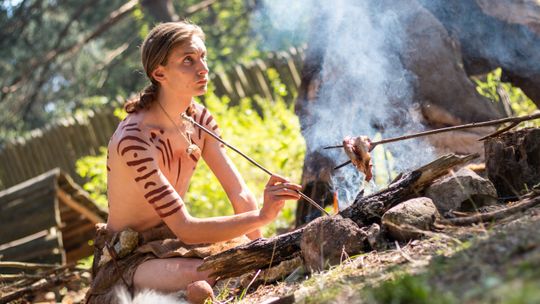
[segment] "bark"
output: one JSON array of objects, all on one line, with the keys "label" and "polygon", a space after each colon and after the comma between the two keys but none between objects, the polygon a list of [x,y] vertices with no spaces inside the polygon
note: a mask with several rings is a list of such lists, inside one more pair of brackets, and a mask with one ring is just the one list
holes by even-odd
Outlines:
[{"label": "bark", "polygon": [[513,198],[518,197],[529,189],[540,183],[540,128],[532,128],[512,132],[508,132],[497,137],[485,140],[486,158],[486,169],[488,178],[492,181],[500,197],[507,198],[505,197]]},{"label": "bark", "polygon": [[[362,227],[379,222],[384,212],[400,202],[416,196],[436,179],[446,174],[450,168],[466,163],[479,155],[472,155],[464,156],[446,155],[420,168],[402,175],[387,188],[370,196],[358,198],[353,205],[340,212],[341,216],[352,220]],[[253,270],[267,268],[280,262],[297,257],[300,253],[300,242],[304,228],[300,228],[289,233],[268,239],[258,239],[249,243],[206,258],[199,268],[200,271],[211,270],[213,277],[227,278],[237,276]]]}]

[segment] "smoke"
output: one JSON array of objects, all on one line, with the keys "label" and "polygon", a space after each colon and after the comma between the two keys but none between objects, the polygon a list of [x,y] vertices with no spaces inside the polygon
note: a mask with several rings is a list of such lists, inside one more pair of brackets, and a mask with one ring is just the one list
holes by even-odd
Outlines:
[{"label": "smoke", "polygon": [[[308,36],[311,50],[322,59],[322,67],[318,76],[321,82],[318,92],[317,100],[309,105],[308,114],[304,119],[303,133],[310,153],[317,151],[323,153],[338,164],[348,160],[342,150],[322,150],[322,146],[340,144],[343,138],[348,135],[356,136],[365,135],[373,138],[379,131],[384,138],[422,130],[422,126],[407,109],[413,108],[412,91],[412,83],[414,76],[404,68],[399,56],[406,35],[399,19],[403,14],[392,9],[392,4],[387,5],[372,1],[346,0],[323,1],[305,0],[288,1],[284,0],[264,0],[264,15],[270,19],[277,38],[290,33],[303,33]],[[395,170],[399,171],[419,165],[433,159],[431,146],[419,141],[409,141],[392,144],[391,149],[395,159]],[[334,173],[333,182],[339,193],[340,202],[352,202],[359,190],[363,177],[351,165]],[[381,165],[374,172],[386,167]],[[400,5],[393,8],[404,9]],[[270,50],[276,45],[269,45]],[[270,42],[275,40],[267,38]]]}]

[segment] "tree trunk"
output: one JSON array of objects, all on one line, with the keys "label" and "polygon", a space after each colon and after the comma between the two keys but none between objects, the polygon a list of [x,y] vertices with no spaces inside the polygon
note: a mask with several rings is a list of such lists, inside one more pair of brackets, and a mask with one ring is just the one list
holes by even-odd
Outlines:
[{"label": "tree trunk", "polygon": [[540,128],[533,128],[531,129],[525,129],[513,132],[508,132],[497,137],[489,139],[485,141],[486,159],[486,169],[488,177],[493,183],[498,193],[499,197],[514,199],[540,183]]},{"label": "tree trunk", "polygon": [[[464,164],[479,155],[470,155],[462,157],[451,155],[446,155],[420,168],[402,175],[387,188],[373,195],[358,198],[354,204],[339,213],[342,217],[351,219],[361,227],[374,223],[380,223],[380,219],[385,211],[401,202],[417,195],[430,185],[432,181],[444,175],[453,167]],[[200,271],[213,270],[211,276],[225,278],[237,276],[253,270],[266,268],[272,265],[276,265],[280,262],[294,258],[300,254],[300,241],[304,228],[300,228],[289,233],[268,239],[258,239],[249,243],[206,258],[199,268]]]}]

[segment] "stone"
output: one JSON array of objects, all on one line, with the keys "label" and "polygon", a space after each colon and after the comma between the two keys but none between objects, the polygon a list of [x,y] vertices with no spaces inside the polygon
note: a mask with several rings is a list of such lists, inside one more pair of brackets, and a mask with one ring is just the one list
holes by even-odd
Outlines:
[{"label": "stone", "polygon": [[303,259],[307,269],[310,271],[320,271],[330,266],[338,264],[349,256],[361,252],[366,249],[367,235],[355,222],[350,219],[339,216],[334,216],[330,217],[326,216],[318,218],[307,225],[302,235],[300,245]]},{"label": "stone", "polygon": [[389,209],[382,217],[382,223],[385,229],[392,238],[401,241],[407,241],[411,239],[415,239],[421,237],[422,233],[416,230],[431,230],[432,227],[438,215],[437,209],[431,199],[424,197],[420,197],[405,201]]},{"label": "stone", "polygon": [[497,203],[497,192],[492,182],[481,177],[473,171],[467,168],[463,168],[454,172],[442,179],[434,182],[431,186],[426,189],[424,196],[431,199],[441,214],[444,214],[451,210],[474,211],[483,206],[493,205]]}]

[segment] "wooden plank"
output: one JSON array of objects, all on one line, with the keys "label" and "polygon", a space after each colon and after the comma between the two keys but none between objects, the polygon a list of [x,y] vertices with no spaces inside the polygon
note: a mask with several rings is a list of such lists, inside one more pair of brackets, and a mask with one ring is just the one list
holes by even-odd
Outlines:
[{"label": "wooden plank", "polygon": [[86,222],[74,225],[71,225],[62,230],[64,240],[68,240],[72,238],[78,238],[82,236],[83,235],[88,234],[89,231],[94,231],[95,227],[95,223],[88,221],[84,221]]},{"label": "wooden plank", "polygon": [[39,146],[37,141],[34,137],[35,132],[31,132],[29,138],[27,138],[24,149],[31,155],[31,159],[27,159],[29,163],[32,170],[32,174],[31,177],[34,177],[45,172],[46,172],[44,165],[45,161],[42,155],[42,152]]},{"label": "wooden plank", "polygon": [[54,203],[56,198],[54,189],[45,189],[33,193],[26,198],[22,198],[11,201],[7,204],[3,204],[0,215],[0,220],[4,228],[0,230],[0,244],[2,244],[16,240],[41,230],[50,228],[58,225],[54,208]]},{"label": "wooden plank", "polygon": [[85,258],[92,255],[94,252],[93,246],[91,246],[86,243],[80,246],[80,247],[66,251],[66,263],[74,263],[83,258]]},{"label": "wooden plank", "polygon": [[21,262],[46,263],[51,263],[62,264],[65,260],[64,255],[59,237],[57,233],[53,231],[34,239],[32,239],[27,242],[15,246],[0,250],[0,256],[2,256],[2,260],[16,261]]},{"label": "wooden plank", "polygon": [[11,168],[11,179],[10,183],[5,186],[8,187],[15,185],[20,182],[23,178],[24,173],[22,169],[20,168],[16,154],[15,147],[15,143],[11,142],[6,145],[6,149],[5,150],[9,159],[9,163]]},{"label": "wooden plank", "polygon": [[246,95],[240,80],[238,78],[235,71],[232,69],[226,72],[227,77],[230,81],[232,87],[235,93],[235,96],[237,96],[237,100],[232,99],[232,105],[237,104],[238,104],[239,100],[240,99],[246,97]]},{"label": "wooden plank", "polygon": [[18,184],[0,192],[0,206],[7,203],[12,200],[17,198],[22,197],[36,191],[41,188],[50,189],[54,189],[56,180],[59,174],[59,170],[50,170],[50,171],[40,175],[31,179]]},{"label": "wooden plank", "polygon": [[44,160],[43,172],[48,171],[56,167],[54,160],[54,154],[52,150],[50,145],[51,139],[50,129],[52,128],[48,124],[43,131],[36,132],[36,136],[34,137],[37,143],[40,148],[42,156]]},{"label": "wooden plank", "polygon": [[13,173],[14,175],[15,170],[13,166],[12,161],[9,156],[9,153],[10,145],[7,145],[1,150],[0,155],[0,162],[2,169],[2,185],[6,190],[9,186],[14,184],[13,179],[14,181]]},{"label": "wooden plank", "polygon": [[84,216],[95,224],[97,223],[101,223],[105,222],[103,218],[91,211],[89,209],[75,201],[70,195],[63,190],[58,188],[57,193],[58,197],[60,198],[60,202],[65,204],[67,205],[78,212],[84,215]]},{"label": "wooden plank", "polygon": [[51,128],[49,135],[49,144],[50,148],[53,152],[53,162],[55,166],[67,171],[67,169],[70,165],[68,159],[68,155],[67,157],[68,152],[65,146],[65,143],[63,139],[61,134],[61,130],[62,126],[58,124],[54,124]]},{"label": "wooden plank", "polygon": [[102,129],[103,127],[100,123],[99,121],[101,113],[100,111],[96,111],[93,116],[89,118],[89,121],[92,126],[93,131],[94,130],[96,137],[99,146],[106,146],[108,142],[109,138],[106,134]]},{"label": "wooden plank", "polygon": [[268,78],[266,74],[267,70],[267,68],[264,62],[260,59],[256,59],[252,67],[252,70],[261,90],[263,95],[266,99],[270,101],[273,100],[273,89],[269,79]]},{"label": "wooden plank", "polygon": [[14,153],[17,160],[18,167],[21,173],[22,173],[20,177],[21,179],[16,182],[21,182],[25,180],[29,179],[35,176],[32,173],[29,163],[29,159],[31,159],[27,152],[24,148],[25,140],[21,138],[17,138],[16,143],[14,146]]},{"label": "wooden plank", "polygon": [[232,71],[232,75],[236,78],[236,82],[237,86],[240,86],[242,91],[243,91],[243,96],[246,97],[251,96],[252,92],[249,84],[243,72],[241,66],[237,65],[233,67]]}]

